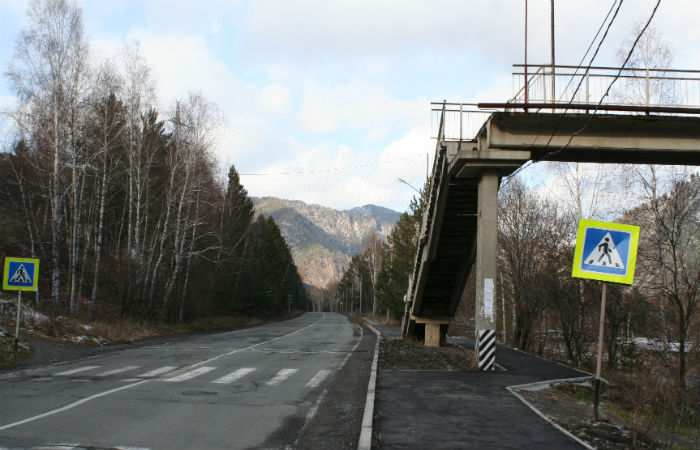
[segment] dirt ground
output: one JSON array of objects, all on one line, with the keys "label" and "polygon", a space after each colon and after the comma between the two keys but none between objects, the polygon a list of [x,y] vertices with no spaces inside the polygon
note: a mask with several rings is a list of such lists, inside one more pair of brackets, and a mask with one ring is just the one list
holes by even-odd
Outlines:
[{"label": "dirt ground", "polygon": [[415,342],[399,338],[381,337],[378,365],[379,370],[426,370],[459,371],[475,370],[473,352],[457,345],[445,344],[438,348],[429,348],[424,346],[422,342]]}]

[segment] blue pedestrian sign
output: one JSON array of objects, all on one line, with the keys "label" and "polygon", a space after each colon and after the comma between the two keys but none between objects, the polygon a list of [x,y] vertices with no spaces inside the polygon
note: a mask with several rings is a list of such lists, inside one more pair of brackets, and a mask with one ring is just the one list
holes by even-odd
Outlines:
[{"label": "blue pedestrian sign", "polygon": [[626,284],[632,284],[633,282],[639,236],[639,226],[603,222],[581,219],[579,222],[579,226],[572,273],[572,277],[587,278]]},{"label": "blue pedestrian sign", "polygon": [[3,286],[3,290],[35,291],[38,285],[39,265],[39,259],[23,258],[6,257],[4,267]]}]

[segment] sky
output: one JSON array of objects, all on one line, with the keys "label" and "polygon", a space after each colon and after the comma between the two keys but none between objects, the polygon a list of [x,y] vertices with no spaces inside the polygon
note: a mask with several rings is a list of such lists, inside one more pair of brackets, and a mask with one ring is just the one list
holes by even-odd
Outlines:
[{"label": "sky", "polygon": [[[403,212],[426,178],[426,158],[431,166],[435,148],[431,102],[504,102],[514,94],[513,65],[524,61],[524,0],[197,0],[82,0],[83,19],[93,61],[115,60],[125,44],[138,42],[155,78],[160,112],[191,93],[198,93],[217,106],[225,120],[218,128],[214,151],[223,175],[234,164],[250,195],[295,199],[340,209],[372,203]],[[614,0],[555,0],[556,63],[577,65]],[[674,51],[674,68],[700,69],[700,0],[663,0],[652,24]],[[4,73],[13,57],[15,41],[27,24],[25,0],[0,0],[0,111],[12,108],[16,101]],[[616,65],[616,53],[633,32],[634,26],[647,20],[657,0],[625,0],[594,65]],[[550,62],[550,0],[528,0],[528,63]],[[522,174],[545,184],[548,175],[545,166],[535,165]],[[0,117],[2,132],[6,134],[8,121]]]}]

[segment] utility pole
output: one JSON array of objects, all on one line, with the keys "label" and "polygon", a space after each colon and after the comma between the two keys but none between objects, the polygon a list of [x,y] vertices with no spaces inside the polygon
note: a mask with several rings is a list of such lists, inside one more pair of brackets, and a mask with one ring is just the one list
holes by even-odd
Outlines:
[{"label": "utility pole", "polygon": [[[551,83],[551,95],[553,105],[556,101],[555,84],[555,35],[554,12],[554,0],[550,0],[551,9],[551,66],[551,74],[552,78]],[[551,112],[555,112],[554,108]]]},{"label": "utility pole", "polygon": [[359,313],[361,316],[362,312],[362,291],[363,283],[362,276],[360,273],[360,277],[359,296]]},{"label": "utility pole", "polygon": [[528,101],[528,73],[527,50],[527,42],[528,32],[527,28],[528,24],[528,5],[527,0],[525,0],[525,15],[524,38],[524,94],[525,112],[529,111],[527,107]]}]

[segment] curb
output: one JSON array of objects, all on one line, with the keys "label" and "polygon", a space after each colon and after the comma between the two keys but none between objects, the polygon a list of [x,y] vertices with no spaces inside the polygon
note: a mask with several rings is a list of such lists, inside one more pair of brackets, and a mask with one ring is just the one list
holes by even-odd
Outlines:
[{"label": "curb", "polygon": [[381,333],[368,323],[363,320],[364,325],[368,327],[377,337],[373,359],[370,377],[368,384],[365,406],[362,423],[361,432],[358,444],[358,450],[371,450],[374,407],[375,394],[376,390],[376,380],[378,360],[378,355]]},{"label": "curb", "polygon": [[578,382],[590,379],[589,376],[564,379],[559,379],[543,381],[533,383],[507,386],[506,389],[534,412],[541,418],[547,422],[556,429],[565,435],[578,443],[588,450],[596,450],[596,448],[576,436],[555,422],[517,392],[516,391],[521,389],[526,390],[537,390],[557,384],[560,384],[566,382]]}]

